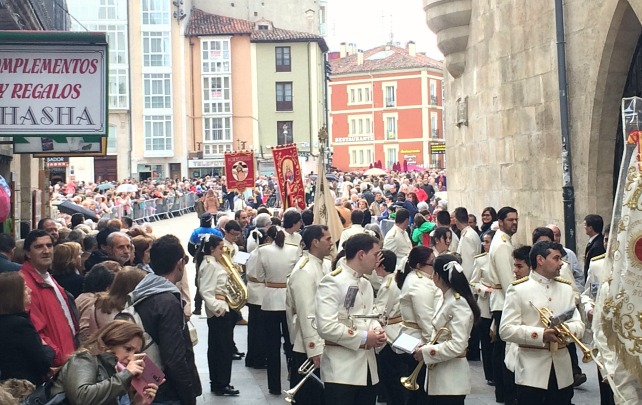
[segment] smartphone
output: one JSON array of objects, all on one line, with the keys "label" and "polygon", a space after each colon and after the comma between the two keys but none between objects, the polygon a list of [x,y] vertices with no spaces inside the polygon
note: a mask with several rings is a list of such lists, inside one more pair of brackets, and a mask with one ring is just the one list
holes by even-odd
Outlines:
[{"label": "smartphone", "polygon": [[[132,379],[131,385],[143,399],[143,403],[151,403],[151,401],[148,402],[144,395],[144,391],[148,384],[152,383],[160,386],[164,380],[165,376],[163,372],[149,357],[145,356],[143,359],[145,365],[143,373],[137,376]],[[119,371],[126,367],[120,363],[118,363],[117,367]]]}]

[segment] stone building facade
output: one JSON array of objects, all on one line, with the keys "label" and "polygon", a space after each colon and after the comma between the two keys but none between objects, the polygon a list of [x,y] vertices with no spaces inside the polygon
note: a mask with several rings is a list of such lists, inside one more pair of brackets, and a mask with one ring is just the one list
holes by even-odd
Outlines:
[{"label": "stone building facade", "polygon": [[[562,180],[562,151],[554,1],[484,0],[424,0],[427,24],[437,34],[439,46],[445,57],[446,77],[445,131],[448,153],[448,194],[450,207],[465,206],[477,214],[486,206],[514,206],[520,213],[519,243],[530,243],[530,230],[552,222],[563,225]],[[620,106],[622,96],[640,95],[642,71],[639,54],[642,13],[642,0],[606,0],[598,1],[564,0],[564,5],[572,166],[575,195],[575,223],[578,250],[582,253],[586,239],[582,225],[584,215],[597,212],[610,222],[614,191],[614,167],[619,165],[621,150]]]}]

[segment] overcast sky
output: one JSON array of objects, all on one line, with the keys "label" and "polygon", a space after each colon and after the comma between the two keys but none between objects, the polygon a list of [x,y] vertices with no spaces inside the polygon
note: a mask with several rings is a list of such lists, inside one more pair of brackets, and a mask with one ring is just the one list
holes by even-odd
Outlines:
[{"label": "overcast sky", "polygon": [[355,43],[359,49],[366,50],[387,43],[390,39],[390,33],[393,32],[393,41],[398,42],[403,46],[412,39],[417,45],[417,51],[426,52],[428,56],[438,59],[444,59],[436,46],[436,37],[427,26],[425,22],[422,0],[328,0],[328,14],[327,41],[331,51],[338,51],[340,42]]}]

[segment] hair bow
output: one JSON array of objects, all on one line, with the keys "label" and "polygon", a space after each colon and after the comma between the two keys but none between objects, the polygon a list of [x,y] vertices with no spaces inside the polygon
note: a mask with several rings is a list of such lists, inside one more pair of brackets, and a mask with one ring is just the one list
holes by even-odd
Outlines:
[{"label": "hair bow", "polygon": [[460,264],[456,261],[449,261],[444,267],[445,270],[448,271],[448,278],[450,282],[452,279],[452,274],[454,268],[457,272],[462,273],[463,269]]}]

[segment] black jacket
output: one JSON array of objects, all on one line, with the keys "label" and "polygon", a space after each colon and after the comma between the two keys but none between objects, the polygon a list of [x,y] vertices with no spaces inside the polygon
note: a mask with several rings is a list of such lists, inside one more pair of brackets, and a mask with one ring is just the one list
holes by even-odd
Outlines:
[{"label": "black jacket", "polygon": [[97,264],[105,261],[110,260],[109,256],[104,252],[98,249],[96,249],[96,250],[92,252],[85,262],[84,264],[85,266],[85,272],[86,272],[90,271],[93,266]]},{"label": "black jacket", "polygon": [[21,314],[0,315],[0,379],[4,380],[12,378],[28,380],[36,385],[44,382],[54,357],[54,351],[49,346],[43,345],[41,339],[26,312]]},{"label": "black jacket", "polygon": [[603,234],[598,234],[593,241],[588,244],[585,250],[584,273],[584,279],[587,279],[589,265],[592,258],[600,255],[605,253],[604,238]]},{"label": "black jacket", "polygon": [[183,305],[178,288],[164,278],[150,273],[136,287],[132,295],[132,300],[144,326],[145,331],[153,338],[154,342],[158,345],[163,369],[167,381],[161,385],[154,401],[160,402],[171,401],[180,401],[182,405],[195,405],[197,396],[201,396],[201,385],[197,369],[195,365],[193,348],[183,311]]},{"label": "black jacket", "polygon": [[53,276],[57,283],[73,296],[74,299],[78,297],[83,291],[83,283],[84,277],[81,275],[74,272],[66,274]]}]

